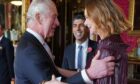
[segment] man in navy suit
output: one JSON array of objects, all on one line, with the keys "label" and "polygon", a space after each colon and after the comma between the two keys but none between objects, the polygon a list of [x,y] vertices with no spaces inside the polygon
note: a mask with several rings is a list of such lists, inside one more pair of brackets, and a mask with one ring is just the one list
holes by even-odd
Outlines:
[{"label": "man in navy suit", "polygon": [[[45,39],[48,38],[52,37],[54,35],[55,27],[56,29],[58,25],[59,27],[59,22],[57,18],[57,16],[58,16],[56,7],[53,1],[51,0],[33,0],[30,5],[27,15],[27,29],[23,36],[22,37],[18,45],[16,53],[15,61],[14,65],[15,73],[16,84],[34,84],[45,83],[43,82],[44,80],[49,81],[51,78],[52,74],[58,75],[62,74],[63,75],[69,71],[67,70],[60,69],[63,71],[61,71],[56,67],[53,60],[52,54],[49,47],[48,46],[46,42],[45,44]],[[91,79],[101,78],[102,77],[113,74],[114,66],[115,65],[114,62],[109,62],[112,60],[114,60],[114,58],[110,57],[102,60],[99,60],[95,58],[88,69],[85,69],[66,79],[66,82],[70,83],[81,84],[88,83],[92,82]],[[98,67],[99,63],[102,66]]]},{"label": "man in navy suit", "polygon": [[[72,70],[83,69],[86,67],[86,64],[90,65],[88,64],[90,60],[91,59],[92,59],[96,51],[97,46],[97,42],[93,41],[89,39],[89,30],[84,24],[85,20],[84,13],[82,12],[77,12],[79,13],[75,13],[74,16],[72,24],[72,28],[73,34],[75,38],[75,43],[70,45],[69,46],[65,48],[63,60],[62,67],[63,68]],[[82,49],[82,56],[80,56],[80,59],[82,60],[78,60],[78,53],[79,49],[78,47],[80,44],[83,48]],[[81,65],[79,67],[78,65],[78,61],[81,61]]]},{"label": "man in navy suit", "polygon": [[11,84],[11,81],[14,80],[14,72],[13,68],[14,58],[14,48],[11,41],[9,39],[5,38],[3,34],[4,32],[4,25],[0,19],[0,84]]}]

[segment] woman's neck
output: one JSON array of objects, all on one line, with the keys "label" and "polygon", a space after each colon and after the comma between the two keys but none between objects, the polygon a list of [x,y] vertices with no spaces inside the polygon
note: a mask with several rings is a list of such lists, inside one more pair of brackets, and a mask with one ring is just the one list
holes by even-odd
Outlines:
[{"label": "woman's neck", "polygon": [[99,35],[101,39],[102,40],[110,36],[111,34],[107,31],[101,31],[99,34]]}]

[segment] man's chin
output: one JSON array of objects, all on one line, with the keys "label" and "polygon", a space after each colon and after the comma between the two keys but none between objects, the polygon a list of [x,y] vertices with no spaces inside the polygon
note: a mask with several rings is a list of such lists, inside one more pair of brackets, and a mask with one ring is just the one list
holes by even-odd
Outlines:
[{"label": "man's chin", "polygon": [[46,42],[50,42],[51,40],[51,38],[46,38],[45,40]]},{"label": "man's chin", "polygon": [[46,43],[47,42],[50,42],[52,37],[55,35],[53,34],[49,35],[45,38]]},{"label": "man's chin", "polygon": [[77,40],[81,40],[82,38],[81,37],[77,38],[79,37],[74,38]]},{"label": "man's chin", "polygon": [[49,36],[49,38],[52,38],[54,35],[54,33],[51,33]]},{"label": "man's chin", "polygon": [[50,33],[52,34],[46,35],[46,40],[48,38],[52,38],[54,35],[54,33]]}]

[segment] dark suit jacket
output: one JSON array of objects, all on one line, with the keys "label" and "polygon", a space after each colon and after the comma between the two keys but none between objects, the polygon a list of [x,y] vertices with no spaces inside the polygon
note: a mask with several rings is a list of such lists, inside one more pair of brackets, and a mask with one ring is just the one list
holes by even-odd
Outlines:
[{"label": "dark suit jacket", "polygon": [[[52,74],[59,75],[57,70],[53,64],[52,60],[51,59],[45,49],[39,41],[31,34],[27,32],[25,32],[25,33],[21,39],[21,40],[18,45],[16,54],[15,63],[15,70],[16,80],[16,84],[38,84],[43,80],[50,80],[52,75]],[[78,73],[72,77],[68,78],[66,81],[69,83],[81,84],[85,82],[83,80],[81,74],[82,73]]]},{"label": "dark suit jacket", "polygon": [[[68,69],[75,70],[75,52],[76,44],[72,44],[67,47],[66,48],[64,52],[64,54],[62,66],[63,68]],[[91,65],[89,63],[91,62],[89,62],[91,58],[92,59],[96,51],[97,46],[97,42],[90,40],[89,40],[88,44],[88,48],[92,48],[92,51],[87,53],[87,55],[86,64]]]},{"label": "dark suit jacket", "polygon": [[11,78],[14,78],[13,61],[14,63],[14,49],[11,41],[8,39],[4,37],[3,37],[1,41],[0,42],[0,84],[10,84]]}]

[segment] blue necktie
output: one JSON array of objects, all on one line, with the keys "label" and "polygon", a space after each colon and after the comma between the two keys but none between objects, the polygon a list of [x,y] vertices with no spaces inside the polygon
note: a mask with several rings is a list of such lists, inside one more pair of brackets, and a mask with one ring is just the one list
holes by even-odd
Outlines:
[{"label": "blue necktie", "polygon": [[78,69],[82,69],[82,53],[83,55],[82,50],[82,46],[80,45],[77,47],[79,48],[78,57]]}]

